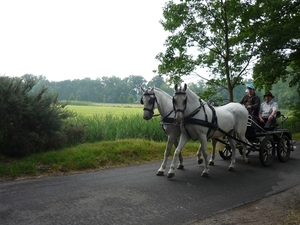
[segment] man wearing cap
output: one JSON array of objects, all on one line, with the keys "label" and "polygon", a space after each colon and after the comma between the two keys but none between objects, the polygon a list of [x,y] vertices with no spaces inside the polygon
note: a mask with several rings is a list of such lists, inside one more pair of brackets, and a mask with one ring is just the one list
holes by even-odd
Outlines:
[{"label": "man wearing cap", "polygon": [[278,105],[274,100],[273,101],[274,97],[270,91],[264,95],[265,100],[266,101],[261,104],[259,114],[259,119],[261,123],[262,126],[264,126],[264,129],[268,130],[273,129],[276,123],[276,113],[278,110]]},{"label": "man wearing cap", "polygon": [[240,100],[240,104],[246,105],[245,106],[247,110],[248,110],[250,115],[258,117],[258,115],[260,107],[261,102],[260,97],[256,95],[255,90],[255,86],[252,84],[248,85],[247,86],[247,94]]}]

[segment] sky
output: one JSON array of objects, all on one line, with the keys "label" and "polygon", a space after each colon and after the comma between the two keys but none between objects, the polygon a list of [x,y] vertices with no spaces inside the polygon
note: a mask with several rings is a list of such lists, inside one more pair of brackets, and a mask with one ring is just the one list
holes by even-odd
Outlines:
[{"label": "sky", "polygon": [[158,74],[153,73],[159,63],[154,57],[164,50],[163,44],[168,34],[158,21],[163,18],[161,9],[167,1],[161,0],[116,0],[112,1],[106,0],[0,0],[0,76],[19,77],[25,74],[41,75],[50,81],[57,81],[89,78],[93,79],[114,76],[124,78],[133,75],[140,75],[149,81]]}]

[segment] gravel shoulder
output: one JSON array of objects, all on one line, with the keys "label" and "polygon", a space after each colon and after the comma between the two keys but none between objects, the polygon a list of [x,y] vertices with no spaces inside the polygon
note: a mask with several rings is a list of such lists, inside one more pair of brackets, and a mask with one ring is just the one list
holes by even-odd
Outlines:
[{"label": "gravel shoulder", "polygon": [[262,225],[260,224],[269,225],[300,225],[300,186],[296,186],[283,192],[267,197],[254,202],[249,203],[240,207],[235,208],[221,212],[210,217],[193,224],[194,225],[241,225],[239,224],[248,225]]}]

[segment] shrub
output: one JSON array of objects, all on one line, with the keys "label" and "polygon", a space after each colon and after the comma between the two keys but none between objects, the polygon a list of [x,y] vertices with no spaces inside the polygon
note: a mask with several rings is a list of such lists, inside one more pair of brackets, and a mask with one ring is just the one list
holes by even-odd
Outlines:
[{"label": "shrub", "polygon": [[43,86],[38,92],[34,93],[30,90],[38,83],[38,78],[31,76],[24,76],[21,78],[11,78],[0,75],[0,153],[9,156],[23,156],[35,152],[58,148],[64,146],[68,143],[68,137],[63,132],[63,128],[66,127],[66,119],[74,115],[74,113],[65,109],[64,106],[59,103],[57,93],[48,93],[47,87]]}]

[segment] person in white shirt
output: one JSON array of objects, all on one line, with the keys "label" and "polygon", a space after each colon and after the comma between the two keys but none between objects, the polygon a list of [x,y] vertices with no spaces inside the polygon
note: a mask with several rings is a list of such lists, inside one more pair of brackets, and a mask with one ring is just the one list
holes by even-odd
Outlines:
[{"label": "person in white shirt", "polygon": [[259,112],[259,116],[260,124],[263,128],[267,130],[271,130],[274,129],[276,122],[276,114],[278,110],[278,105],[274,100],[273,101],[274,97],[270,91],[264,95],[265,100],[266,101],[261,104]]}]

